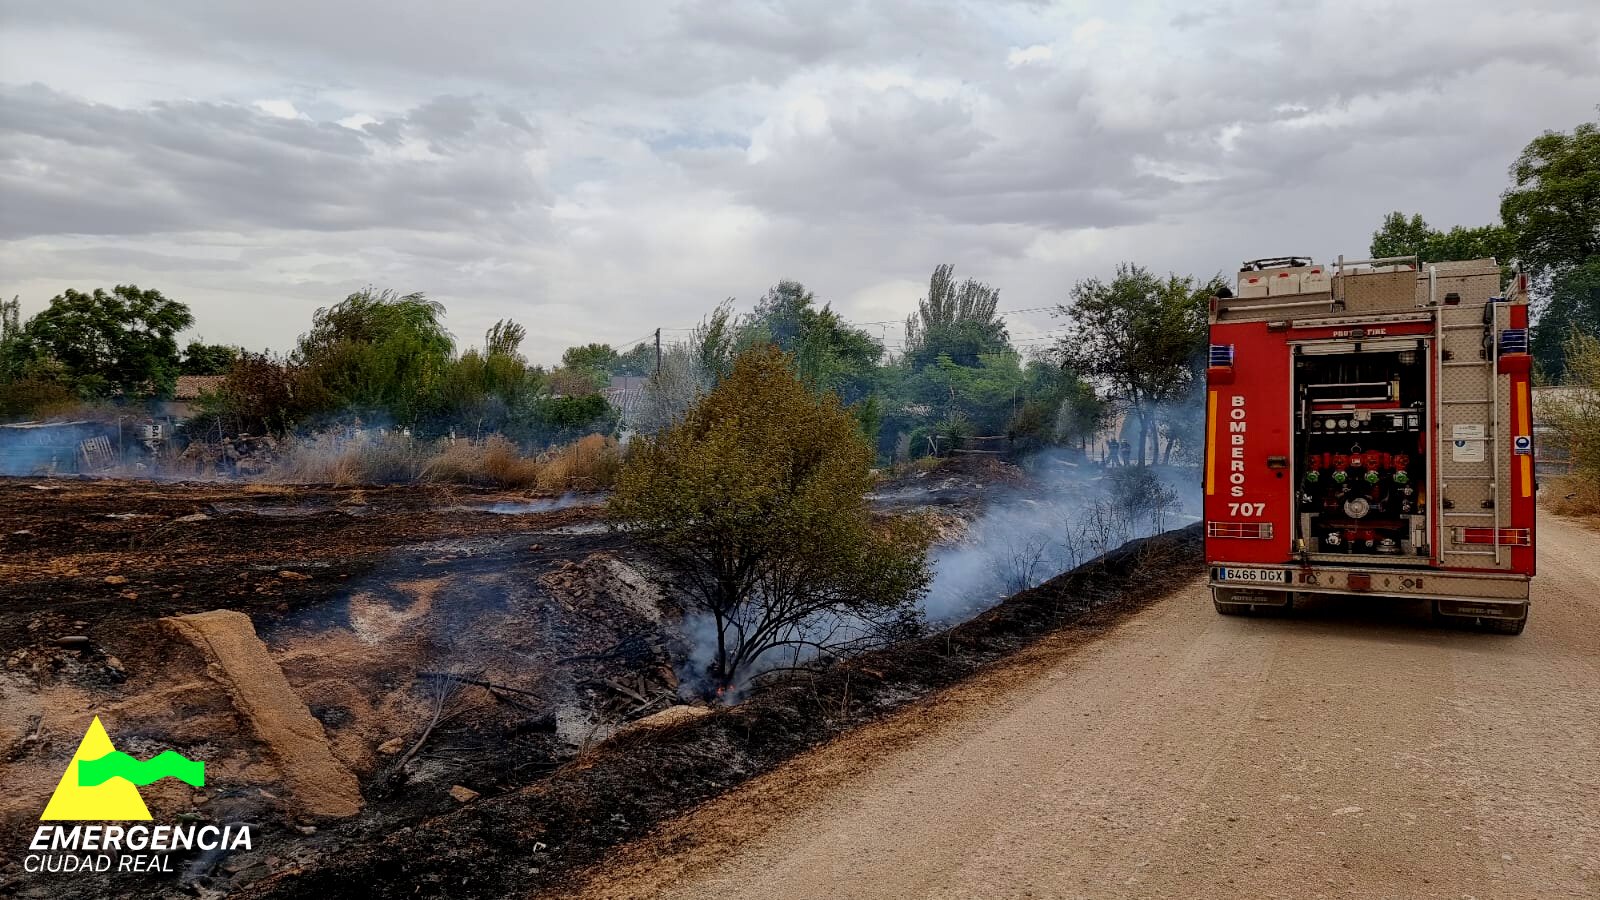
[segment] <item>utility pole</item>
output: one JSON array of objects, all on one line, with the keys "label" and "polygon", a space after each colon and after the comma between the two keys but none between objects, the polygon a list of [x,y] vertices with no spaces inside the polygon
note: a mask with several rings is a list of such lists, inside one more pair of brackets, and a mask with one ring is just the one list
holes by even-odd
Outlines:
[{"label": "utility pole", "polygon": [[661,343],[661,330],[658,326],[654,333],[656,362],[655,369],[655,374],[659,376],[662,358]]}]

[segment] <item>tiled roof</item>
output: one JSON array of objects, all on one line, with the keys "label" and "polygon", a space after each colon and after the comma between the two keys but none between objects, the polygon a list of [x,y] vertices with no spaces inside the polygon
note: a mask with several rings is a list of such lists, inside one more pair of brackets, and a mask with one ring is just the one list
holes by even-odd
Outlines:
[{"label": "tiled roof", "polygon": [[177,378],[173,399],[181,401],[194,400],[203,394],[214,393],[221,389],[227,376],[217,375],[198,376],[192,375],[184,375]]}]

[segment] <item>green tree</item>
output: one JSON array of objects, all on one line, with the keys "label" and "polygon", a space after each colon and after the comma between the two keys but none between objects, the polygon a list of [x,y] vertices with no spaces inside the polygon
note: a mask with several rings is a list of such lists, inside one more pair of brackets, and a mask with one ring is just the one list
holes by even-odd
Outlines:
[{"label": "green tree", "polygon": [[570,370],[587,374],[594,382],[597,388],[607,386],[612,368],[618,363],[619,355],[609,344],[591,343],[586,345],[570,347],[563,353],[562,360],[563,367]]},{"label": "green tree", "polygon": [[729,374],[739,353],[749,345],[766,342],[769,338],[766,331],[743,322],[732,314],[734,299],[730,297],[718,305],[691,333],[688,347],[692,357],[691,366],[698,379],[713,384]]},{"label": "green tree", "polygon": [[20,299],[14,296],[10,301],[0,300],[0,378],[15,378],[26,360],[22,340],[22,332],[20,316]]},{"label": "green tree", "polygon": [[654,346],[646,343],[639,343],[627,352],[619,354],[610,371],[611,375],[624,376],[647,376],[652,374],[656,367],[656,356]]},{"label": "green tree", "polygon": [[877,340],[862,330],[848,326],[838,314],[826,305],[807,316],[798,344],[793,351],[796,374],[813,390],[834,392],[848,405],[863,400],[870,394],[873,384],[873,374],[885,350]]},{"label": "green tree", "polygon": [[180,375],[225,375],[240,355],[240,348],[219,344],[208,344],[194,339],[188,343],[184,349],[180,365]]},{"label": "green tree", "polygon": [[941,356],[912,381],[915,396],[923,402],[943,410],[943,419],[959,418],[971,424],[976,433],[988,436],[1001,433],[1020,405],[1025,384],[1020,354],[1007,347],[998,352],[981,354],[973,365],[962,365],[947,356]]},{"label": "green tree", "polygon": [[315,311],[311,330],[298,340],[298,353],[309,359],[332,350],[341,344],[360,344],[379,345],[399,338],[416,346],[419,351],[435,357],[446,357],[454,348],[453,338],[441,323],[446,309],[440,302],[429,300],[421,291],[403,295],[395,291],[368,288],[350,295],[341,303]]},{"label": "green tree", "polygon": [[1138,421],[1139,444],[1137,460],[1144,465],[1157,428],[1159,405],[1188,394],[1200,372],[1196,361],[1203,353],[1207,339],[1207,301],[1223,283],[1219,277],[1201,285],[1191,276],[1156,276],[1142,266],[1123,262],[1110,283],[1094,278],[1078,282],[1072,289],[1069,304],[1060,307],[1058,314],[1069,319],[1072,331],[1060,346],[1064,358],[1079,372],[1101,381]]},{"label": "green tree", "polygon": [[1600,337],[1600,256],[1595,256],[1579,266],[1564,270],[1549,281],[1546,298],[1540,304],[1541,313],[1534,331],[1531,350],[1540,365],[1541,372],[1547,380],[1558,382],[1565,377],[1569,368],[1567,353],[1574,337]]},{"label": "green tree", "polygon": [[530,367],[518,350],[526,333],[524,327],[509,320],[499,320],[486,332],[483,349],[471,348],[447,366],[438,389],[439,406],[432,418],[431,430],[442,432],[448,429],[475,435],[516,429],[518,414],[543,384],[543,371]]},{"label": "green tree", "polygon": [[1516,254],[1514,235],[1504,227],[1497,224],[1470,228],[1455,225],[1448,231],[1434,233],[1420,255],[1423,263],[1440,261],[1494,258],[1504,266],[1512,262]]},{"label": "green tree", "polygon": [[31,361],[48,360],[58,363],[82,398],[91,399],[118,396],[132,399],[170,395],[181,365],[175,335],[192,324],[194,318],[185,304],[166,298],[158,290],[142,290],[131,284],[85,293],[70,289],[52,299],[46,309],[29,319],[22,327],[17,352]]},{"label": "green tree", "polygon": [[765,668],[813,654],[832,655],[872,643],[913,624],[915,600],[926,587],[925,535],[915,523],[875,523],[863,496],[872,484],[870,451],[851,416],[833,395],[812,392],[792,372],[792,361],[771,347],[741,354],[730,373],[673,425],[654,438],[640,438],[627,459],[609,507],[610,516],[657,554],[671,574],[665,585],[708,619],[713,637],[706,649],[709,691],[719,694]]},{"label": "green tree", "polygon": [[1534,329],[1533,351],[1544,376],[1560,380],[1567,367],[1565,352],[1573,335],[1600,335],[1599,299],[1595,293],[1600,284],[1600,124],[1591,122],[1579,125],[1570,133],[1546,132],[1529,143],[1509,170],[1514,184],[1501,195],[1501,216],[1515,235],[1517,258],[1535,286],[1537,318]]},{"label": "green tree", "polygon": [[301,393],[305,407],[325,414],[351,413],[362,417],[390,417],[399,424],[412,425],[438,406],[437,389],[451,361],[454,341],[442,324],[445,308],[421,293],[399,294],[395,291],[366,289],[315,313],[311,330],[300,338],[294,360],[302,370]]},{"label": "green tree", "polygon": [[266,354],[242,351],[229,368],[219,391],[201,396],[200,403],[203,415],[186,423],[192,434],[203,433],[213,426],[225,434],[249,433],[254,434],[287,433],[308,413],[301,407],[299,383],[304,374],[294,362],[273,357]]},{"label": "green tree", "polygon": [[1501,195],[1501,218],[1515,236],[1517,256],[1524,269],[1536,278],[1545,279],[1580,265],[1600,253],[1600,124],[1591,122],[1578,125],[1571,134],[1547,131],[1529,143],[1511,167],[1512,186]]},{"label": "green tree", "polygon": [[802,283],[784,278],[773,286],[757,302],[751,317],[751,324],[764,330],[766,339],[784,351],[792,353],[806,327],[807,313],[814,310],[815,296]]},{"label": "green tree", "polygon": [[1401,211],[1394,211],[1386,215],[1380,228],[1373,234],[1369,250],[1371,258],[1386,258],[1420,255],[1429,237],[1436,233],[1424,220],[1420,214],[1414,214],[1408,219]]},{"label": "green tree", "polygon": [[518,359],[520,346],[526,335],[525,327],[508,319],[503,319],[498,321],[486,332],[484,350],[485,356],[495,356]]},{"label": "green tree", "polygon": [[1000,292],[988,285],[970,278],[960,284],[955,281],[952,265],[938,265],[930,278],[928,295],[919,302],[919,312],[906,320],[905,355],[909,365],[915,370],[932,364],[942,356],[961,366],[976,366],[981,355],[999,352],[1008,347],[1008,335],[1003,319],[996,315]]},{"label": "green tree", "polygon": [[545,396],[536,398],[533,402],[534,418],[539,424],[561,432],[563,436],[610,430],[612,409],[603,396],[596,393],[583,396]]},{"label": "green tree", "polygon": [[1516,252],[1514,234],[1500,224],[1470,228],[1455,226],[1448,231],[1435,230],[1417,213],[1408,218],[1398,210],[1387,215],[1378,231],[1374,232],[1369,251],[1374,258],[1416,255],[1422,263],[1489,258],[1493,257],[1502,263],[1509,263]]},{"label": "green tree", "polygon": [[52,371],[60,367],[48,360],[32,360],[25,344],[20,317],[20,300],[15,297],[8,301],[0,300],[0,419],[33,418],[72,406],[76,399],[63,377]]},{"label": "green tree", "polygon": [[731,322],[721,307],[708,323],[708,339],[701,344],[718,358],[717,369],[726,369],[726,360],[751,344],[766,340],[789,355],[799,378],[814,390],[835,392],[848,404],[864,399],[871,391],[873,373],[883,353],[883,346],[866,332],[848,325],[827,303],[817,307],[814,294],[798,281],[782,280],[763,296],[746,322]]},{"label": "green tree", "polygon": [[1058,353],[1036,353],[1024,366],[1020,406],[1006,429],[1019,449],[1036,449],[1052,443],[1082,447],[1097,432],[1104,417],[1104,405],[1096,395],[1092,387],[1061,361]]}]

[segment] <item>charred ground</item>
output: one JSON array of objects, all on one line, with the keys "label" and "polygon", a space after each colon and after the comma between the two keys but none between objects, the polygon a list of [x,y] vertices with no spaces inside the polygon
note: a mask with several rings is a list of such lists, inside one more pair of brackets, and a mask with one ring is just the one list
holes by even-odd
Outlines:
[{"label": "charred ground", "polygon": [[[818,671],[761,684],[736,708],[682,706],[683,612],[650,584],[651,563],[626,537],[606,529],[596,497],[537,497],[470,488],[305,486],[27,479],[0,481],[0,746],[11,790],[0,806],[0,893],[18,896],[160,896],[199,893],[281,897],[345,895],[407,896],[448,884],[452,896],[491,897],[567,887],[610,848],[834,735],[934,692],[1062,626],[1092,631],[1151,596],[1149,573],[1198,558],[1198,539],[1186,532],[1135,545],[1020,595],[954,629]],[[259,837],[252,852],[191,856],[170,876],[23,877],[19,852],[92,714],[104,718],[119,748],[142,757],[168,747],[208,763],[205,789],[164,781],[142,790],[156,819],[253,824]],[[285,767],[217,661],[176,637],[166,618],[222,609],[245,613],[270,662],[323,728],[332,757],[358,781],[365,809],[353,817],[328,819],[283,787]],[[1023,472],[987,460],[888,481],[872,499],[883,514],[931,514],[946,540],[957,540],[996,490],[1018,487]]]},{"label": "charred ground", "polygon": [[[11,789],[1,807],[0,882],[29,894],[111,890],[90,880],[17,879],[24,840],[92,714],[104,717],[120,749],[167,746],[209,763],[204,791],[168,782],[144,790],[153,813],[258,824],[271,851],[245,859],[190,860],[189,880],[218,887],[265,873],[306,850],[321,822],[278,788],[283,766],[253,733],[214,664],[162,625],[166,617],[223,609],[245,613],[274,662],[323,728],[333,754],[359,779],[368,805],[359,822],[387,827],[452,809],[466,792],[492,794],[536,781],[625,722],[677,702],[670,603],[649,589],[624,539],[605,529],[593,498],[534,498],[484,491],[403,486],[358,488],[53,480],[0,481],[0,706],[0,747]],[[179,885],[155,880],[116,883],[115,893],[159,893]]]}]

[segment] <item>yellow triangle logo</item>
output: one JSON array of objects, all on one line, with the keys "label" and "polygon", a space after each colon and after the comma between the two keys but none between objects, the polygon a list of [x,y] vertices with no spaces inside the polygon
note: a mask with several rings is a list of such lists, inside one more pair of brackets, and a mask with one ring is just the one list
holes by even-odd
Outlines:
[{"label": "yellow triangle logo", "polygon": [[114,777],[92,788],[79,785],[78,773],[80,761],[99,759],[116,750],[99,719],[94,717],[42,815],[40,820],[148,820],[152,818],[135,785],[125,778]]}]

